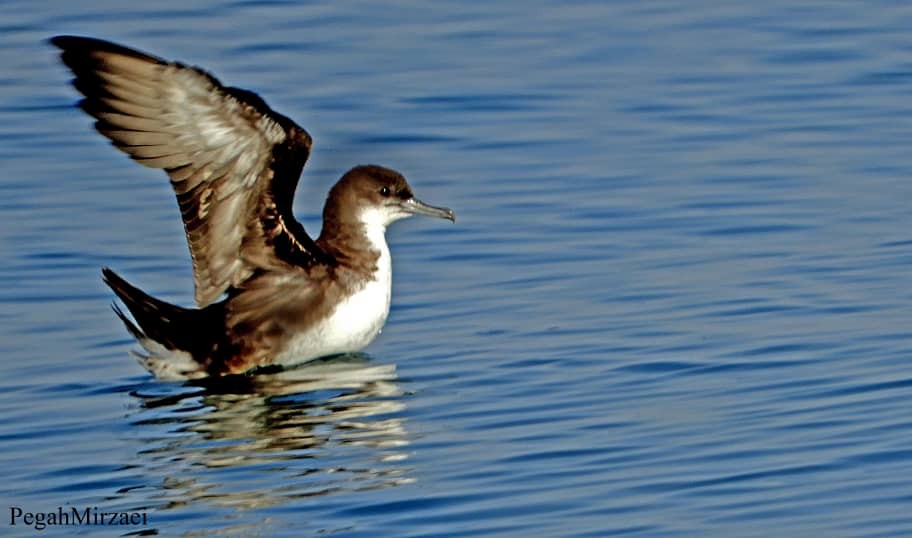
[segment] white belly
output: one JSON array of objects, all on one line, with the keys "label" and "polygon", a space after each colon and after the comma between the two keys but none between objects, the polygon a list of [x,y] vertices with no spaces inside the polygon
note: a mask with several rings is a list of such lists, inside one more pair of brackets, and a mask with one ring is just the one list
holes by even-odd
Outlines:
[{"label": "white belly", "polygon": [[308,330],[293,336],[286,348],[274,359],[281,364],[292,364],[330,355],[360,351],[372,342],[380,333],[389,313],[391,293],[391,267],[388,250],[384,250],[378,262],[378,268],[373,279],[360,290],[338,305],[328,316]]}]

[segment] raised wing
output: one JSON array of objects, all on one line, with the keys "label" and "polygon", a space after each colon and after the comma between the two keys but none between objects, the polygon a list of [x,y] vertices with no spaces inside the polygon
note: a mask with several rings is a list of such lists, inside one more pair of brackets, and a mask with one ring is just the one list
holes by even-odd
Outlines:
[{"label": "raised wing", "polygon": [[85,97],[79,105],[96,120],[96,129],[140,164],[165,170],[177,195],[193,262],[196,303],[202,307],[213,302],[230,287],[239,285],[259,269],[286,265],[309,266],[329,259],[292,216],[292,204],[295,188],[311,147],[311,136],[291,120],[271,110],[255,93],[222,85],[217,79],[200,69],[164,60],[102,40],[69,36],[54,37],[50,42],[62,50],[62,61],[75,73],[74,85]]}]

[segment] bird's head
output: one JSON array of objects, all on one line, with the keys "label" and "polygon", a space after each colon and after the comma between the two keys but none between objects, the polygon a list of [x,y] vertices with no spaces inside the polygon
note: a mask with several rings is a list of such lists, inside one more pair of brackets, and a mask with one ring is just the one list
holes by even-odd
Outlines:
[{"label": "bird's head", "polygon": [[359,222],[369,228],[379,227],[385,230],[388,225],[398,220],[414,215],[423,215],[455,221],[455,213],[449,208],[437,207],[426,204],[415,197],[410,186],[402,174],[390,169],[374,165],[356,166],[347,172],[336,184],[330,192],[324,212],[324,223],[328,220],[353,220]]}]

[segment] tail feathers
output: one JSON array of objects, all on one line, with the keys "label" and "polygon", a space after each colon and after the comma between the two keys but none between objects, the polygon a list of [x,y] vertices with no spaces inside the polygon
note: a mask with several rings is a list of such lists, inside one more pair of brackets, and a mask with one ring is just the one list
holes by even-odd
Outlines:
[{"label": "tail feathers", "polygon": [[138,326],[129,318],[123,312],[116,303],[112,303],[112,309],[125,326],[128,331],[136,340],[141,340],[147,337]]},{"label": "tail feathers", "polygon": [[109,268],[102,268],[103,280],[113,291],[131,314],[133,321],[115,304],[112,308],[133,337],[137,339],[147,353],[138,355],[141,363],[159,378],[168,379],[182,379],[206,376],[205,368],[201,361],[205,361],[214,344],[213,338],[217,320],[211,307],[202,310],[182,308],[152,297],[141,290],[131,285]]},{"label": "tail feathers", "polygon": [[120,309],[115,306],[115,311],[126,326],[129,332],[138,338],[151,338],[169,349],[175,349],[179,347],[176,341],[174,322],[186,317],[187,310],[154,298],[137,288],[131,285],[109,268],[104,268],[102,271],[105,283],[110,287],[127,308],[133,317],[136,323],[131,322]]}]

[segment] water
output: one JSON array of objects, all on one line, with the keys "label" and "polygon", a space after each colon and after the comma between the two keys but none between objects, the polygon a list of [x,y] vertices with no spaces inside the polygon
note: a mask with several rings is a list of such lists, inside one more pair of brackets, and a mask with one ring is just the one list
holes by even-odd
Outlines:
[{"label": "water", "polygon": [[[42,533],[276,536],[764,536],[891,537],[912,535],[911,331],[912,69],[912,8],[893,2],[572,2],[407,3],[159,2],[136,8],[120,2],[2,3],[0,234],[0,477],[1,534],[32,536],[38,531],[9,524],[9,506],[46,512],[64,506],[147,511],[148,523],[137,527],[48,529]],[[206,67],[227,83],[254,90],[310,131],[316,143],[296,200],[297,214],[313,233],[325,191],[354,163],[380,162],[405,172],[421,199],[457,210],[457,224],[418,219],[393,226],[394,305],[385,333],[361,356],[318,363],[229,385],[159,383],[147,376],[127,353],[134,346],[111,312],[98,269],[107,264],[159,297],[186,305],[192,301],[190,264],[173,198],[163,174],[134,165],[92,133],[64,71],[43,39],[60,32],[101,36]]]}]

